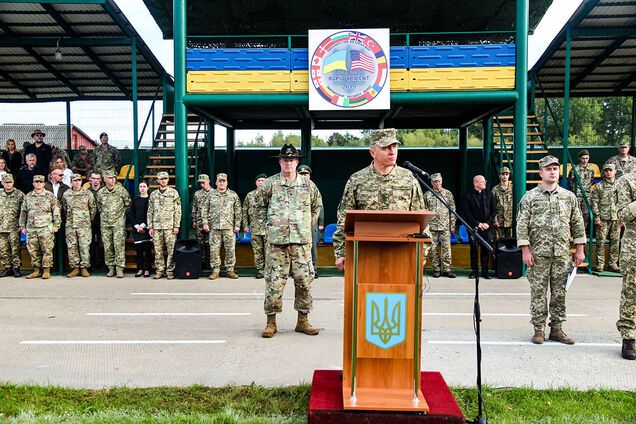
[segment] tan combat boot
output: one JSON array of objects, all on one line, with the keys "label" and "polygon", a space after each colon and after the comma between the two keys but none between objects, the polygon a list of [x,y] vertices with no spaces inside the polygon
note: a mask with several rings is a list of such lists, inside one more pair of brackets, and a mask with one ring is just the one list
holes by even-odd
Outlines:
[{"label": "tan combat boot", "polygon": [[163,277],[163,273],[161,272],[156,272],[154,276],[153,275],[153,279],[161,279]]},{"label": "tan combat boot", "polygon": [[106,273],[106,277],[114,277],[116,272],[115,271],[115,267],[113,266],[109,266],[109,270],[107,274]]},{"label": "tan combat boot", "polygon": [[220,275],[218,271],[214,271],[210,274],[209,278],[210,280],[214,280],[219,278],[219,274]]},{"label": "tan combat boot", "polygon": [[39,267],[34,267],[32,273],[26,276],[27,279],[32,279],[37,278],[41,276],[41,271]]},{"label": "tan combat boot", "polygon": [[545,340],[545,337],[544,330],[539,329],[535,329],[535,331],[534,335],[530,341],[534,344],[543,344]]},{"label": "tan combat boot", "polygon": [[227,273],[227,277],[231,279],[237,279],[240,277],[233,271],[228,271]]},{"label": "tan combat boot", "polygon": [[49,279],[51,278],[50,267],[45,267],[44,266],[43,271],[41,278],[44,279]]},{"label": "tan combat boot", "polygon": [[123,278],[124,276],[124,271],[123,267],[117,267],[116,272],[116,277],[119,278]]},{"label": "tan combat boot", "polygon": [[307,314],[299,312],[298,314],[298,318],[295,330],[297,332],[301,332],[308,335],[315,335],[319,334],[319,329],[314,327],[308,322],[308,318]]},{"label": "tan combat boot", "polygon": [[89,277],[90,275],[90,274],[87,268],[81,268],[81,273],[82,277]]},{"label": "tan combat boot", "polygon": [[175,272],[169,271],[167,273],[167,279],[169,280],[173,280],[175,278],[174,273]]},{"label": "tan combat boot", "polygon": [[80,275],[80,271],[79,268],[73,268],[67,275],[68,278],[71,278],[76,277]]},{"label": "tan combat boot", "polygon": [[273,315],[267,315],[267,323],[265,328],[262,333],[262,337],[265,338],[270,338],[274,336],[274,335],[277,331],[276,318],[276,314],[271,314]]},{"label": "tan combat boot", "polygon": [[563,332],[560,324],[551,325],[551,330],[549,336],[549,340],[556,341],[564,344],[571,345],[575,344],[575,340],[567,335]]}]

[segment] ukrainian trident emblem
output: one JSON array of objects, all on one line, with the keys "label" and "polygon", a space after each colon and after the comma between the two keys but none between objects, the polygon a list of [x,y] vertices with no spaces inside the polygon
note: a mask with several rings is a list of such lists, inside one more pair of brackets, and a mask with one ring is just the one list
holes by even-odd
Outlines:
[{"label": "ukrainian trident emblem", "polygon": [[401,343],[405,340],[406,326],[406,293],[366,293],[366,321],[365,319],[366,328],[365,335],[368,342],[383,349],[388,349]]}]

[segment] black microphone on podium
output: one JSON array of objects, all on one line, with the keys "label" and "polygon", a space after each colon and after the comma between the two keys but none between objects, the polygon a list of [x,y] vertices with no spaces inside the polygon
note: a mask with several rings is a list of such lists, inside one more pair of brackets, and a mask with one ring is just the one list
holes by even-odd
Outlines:
[{"label": "black microphone on podium", "polygon": [[430,178],[430,174],[414,165],[410,162],[409,161],[405,161],[402,166],[408,169],[414,173],[422,177],[426,178]]}]

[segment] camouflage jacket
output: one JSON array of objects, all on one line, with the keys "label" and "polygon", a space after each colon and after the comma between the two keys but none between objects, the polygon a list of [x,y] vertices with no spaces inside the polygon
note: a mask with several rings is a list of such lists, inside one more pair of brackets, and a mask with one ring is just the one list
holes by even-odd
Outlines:
[{"label": "camouflage jacket", "polygon": [[105,186],[98,191],[96,200],[99,213],[100,213],[100,225],[104,227],[125,225],[127,213],[131,203],[131,197],[121,184],[117,184],[111,189]]},{"label": "camouflage jacket", "polygon": [[424,210],[423,194],[420,185],[407,169],[397,166],[386,175],[381,175],[374,169],[372,161],[371,165],[353,174],[347,182],[337,212],[337,228],[334,234],[334,252],[336,259],[345,256],[345,239],[344,226],[347,210]]},{"label": "camouflage jacket", "polygon": [[625,230],[621,242],[620,265],[623,270],[628,268],[633,270],[636,265],[636,173],[630,173],[616,181],[616,203],[618,211],[618,218],[625,224]]},{"label": "camouflage jacket", "polygon": [[508,188],[504,189],[501,184],[497,184],[492,190],[492,193],[495,199],[496,205],[496,214],[495,218],[499,227],[513,227],[513,186],[510,182]]},{"label": "camouflage jacket", "polygon": [[95,168],[101,172],[108,170],[113,170],[116,174],[119,170],[121,158],[118,149],[113,146],[100,144],[93,149],[90,155],[90,159],[95,166]]},{"label": "camouflage jacket", "polygon": [[21,207],[19,222],[20,227],[33,228],[43,228],[47,227],[52,231],[54,227],[60,228],[61,222],[61,216],[59,204],[54,194],[46,190],[44,190],[39,194],[34,191],[29,192],[25,197]]},{"label": "camouflage jacket", "polygon": [[195,223],[197,228],[201,229],[203,224],[202,223],[202,218],[201,211],[202,213],[203,204],[208,201],[207,197],[212,190],[199,189],[195,193],[193,197],[192,204],[192,212],[191,214],[192,218],[192,222]]},{"label": "camouflage jacket", "polygon": [[243,217],[242,227],[250,227],[250,233],[254,235],[266,235],[267,209],[262,204],[258,202],[257,194],[257,190],[253,190],[247,194],[244,200],[242,210],[242,219]]},{"label": "camouflage jacket", "polygon": [[595,218],[599,218],[604,221],[614,220],[618,220],[615,191],[616,186],[616,182],[609,182],[604,180],[595,186],[591,194],[591,204],[593,212]]},{"label": "camouflage jacket", "polygon": [[73,229],[82,228],[91,228],[96,212],[96,204],[94,196],[90,190],[82,189],[76,191],[72,189],[68,189],[64,194],[62,198],[62,209],[66,216],[66,226]]},{"label": "camouflage jacket", "polygon": [[208,195],[207,200],[203,205],[201,213],[203,225],[208,225],[210,229],[219,230],[223,230],[234,229],[234,227],[240,227],[241,221],[241,203],[237,193],[229,189],[222,193],[213,188]]},{"label": "camouflage jacket", "polygon": [[174,228],[180,228],[181,218],[181,200],[177,191],[174,188],[168,187],[165,190],[157,189],[150,194],[148,207],[147,218],[148,228],[158,230],[171,230]]},{"label": "camouflage jacket", "polygon": [[[447,208],[428,190],[424,195],[424,208],[430,211],[437,212],[429,224],[429,229],[435,231],[447,231],[455,229],[455,218]],[[453,210],[456,210],[456,206],[454,201],[453,194],[448,190],[442,187],[438,194],[446,200]]]},{"label": "camouflage jacket", "polygon": [[[577,172],[586,195],[589,199],[592,187],[595,181],[594,178],[594,170],[589,163],[584,167],[579,164],[576,165],[572,168],[576,168],[576,172]],[[573,192],[580,198],[583,197],[577,184],[573,169],[570,169],[568,176],[568,183],[571,190]]]},{"label": "camouflage jacket", "polygon": [[25,196],[23,192],[17,189],[13,189],[10,193],[5,190],[0,190],[0,233],[17,231],[19,227],[18,223],[22,204]]},{"label": "camouflage jacket", "polygon": [[622,176],[626,174],[636,172],[636,157],[629,155],[624,161],[618,154],[608,159],[606,163],[614,164],[616,167],[616,171],[615,178],[617,179]]},{"label": "camouflage jacket", "polygon": [[90,154],[83,155],[78,152],[73,158],[72,163],[71,161],[70,167],[73,171],[84,175],[93,168],[93,162],[91,161]]},{"label": "camouflage jacket", "polygon": [[539,185],[525,194],[520,202],[517,220],[517,246],[528,246],[534,255],[540,257],[560,257],[570,255],[570,238],[574,239],[574,244],[586,244],[586,239],[583,218],[575,195],[571,192],[560,187],[551,192],[547,191],[543,186]]}]

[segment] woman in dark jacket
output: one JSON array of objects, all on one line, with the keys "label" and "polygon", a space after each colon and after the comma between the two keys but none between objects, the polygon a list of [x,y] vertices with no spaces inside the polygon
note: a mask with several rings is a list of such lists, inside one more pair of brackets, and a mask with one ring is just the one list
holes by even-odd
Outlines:
[{"label": "woman in dark jacket", "polygon": [[21,153],[17,150],[15,140],[11,139],[8,139],[6,145],[6,151],[4,151],[2,155],[5,159],[8,168],[13,175],[16,180],[18,172],[23,164],[23,157]]},{"label": "woman in dark jacket", "polygon": [[148,191],[148,184],[146,180],[139,181],[139,190],[140,194],[133,199],[131,207],[129,211],[129,221],[133,229],[132,234],[136,249],[137,272],[134,277],[149,277],[151,273],[153,261],[152,248],[153,245],[152,240],[148,233],[147,224],[147,215],[149,198]]}]

